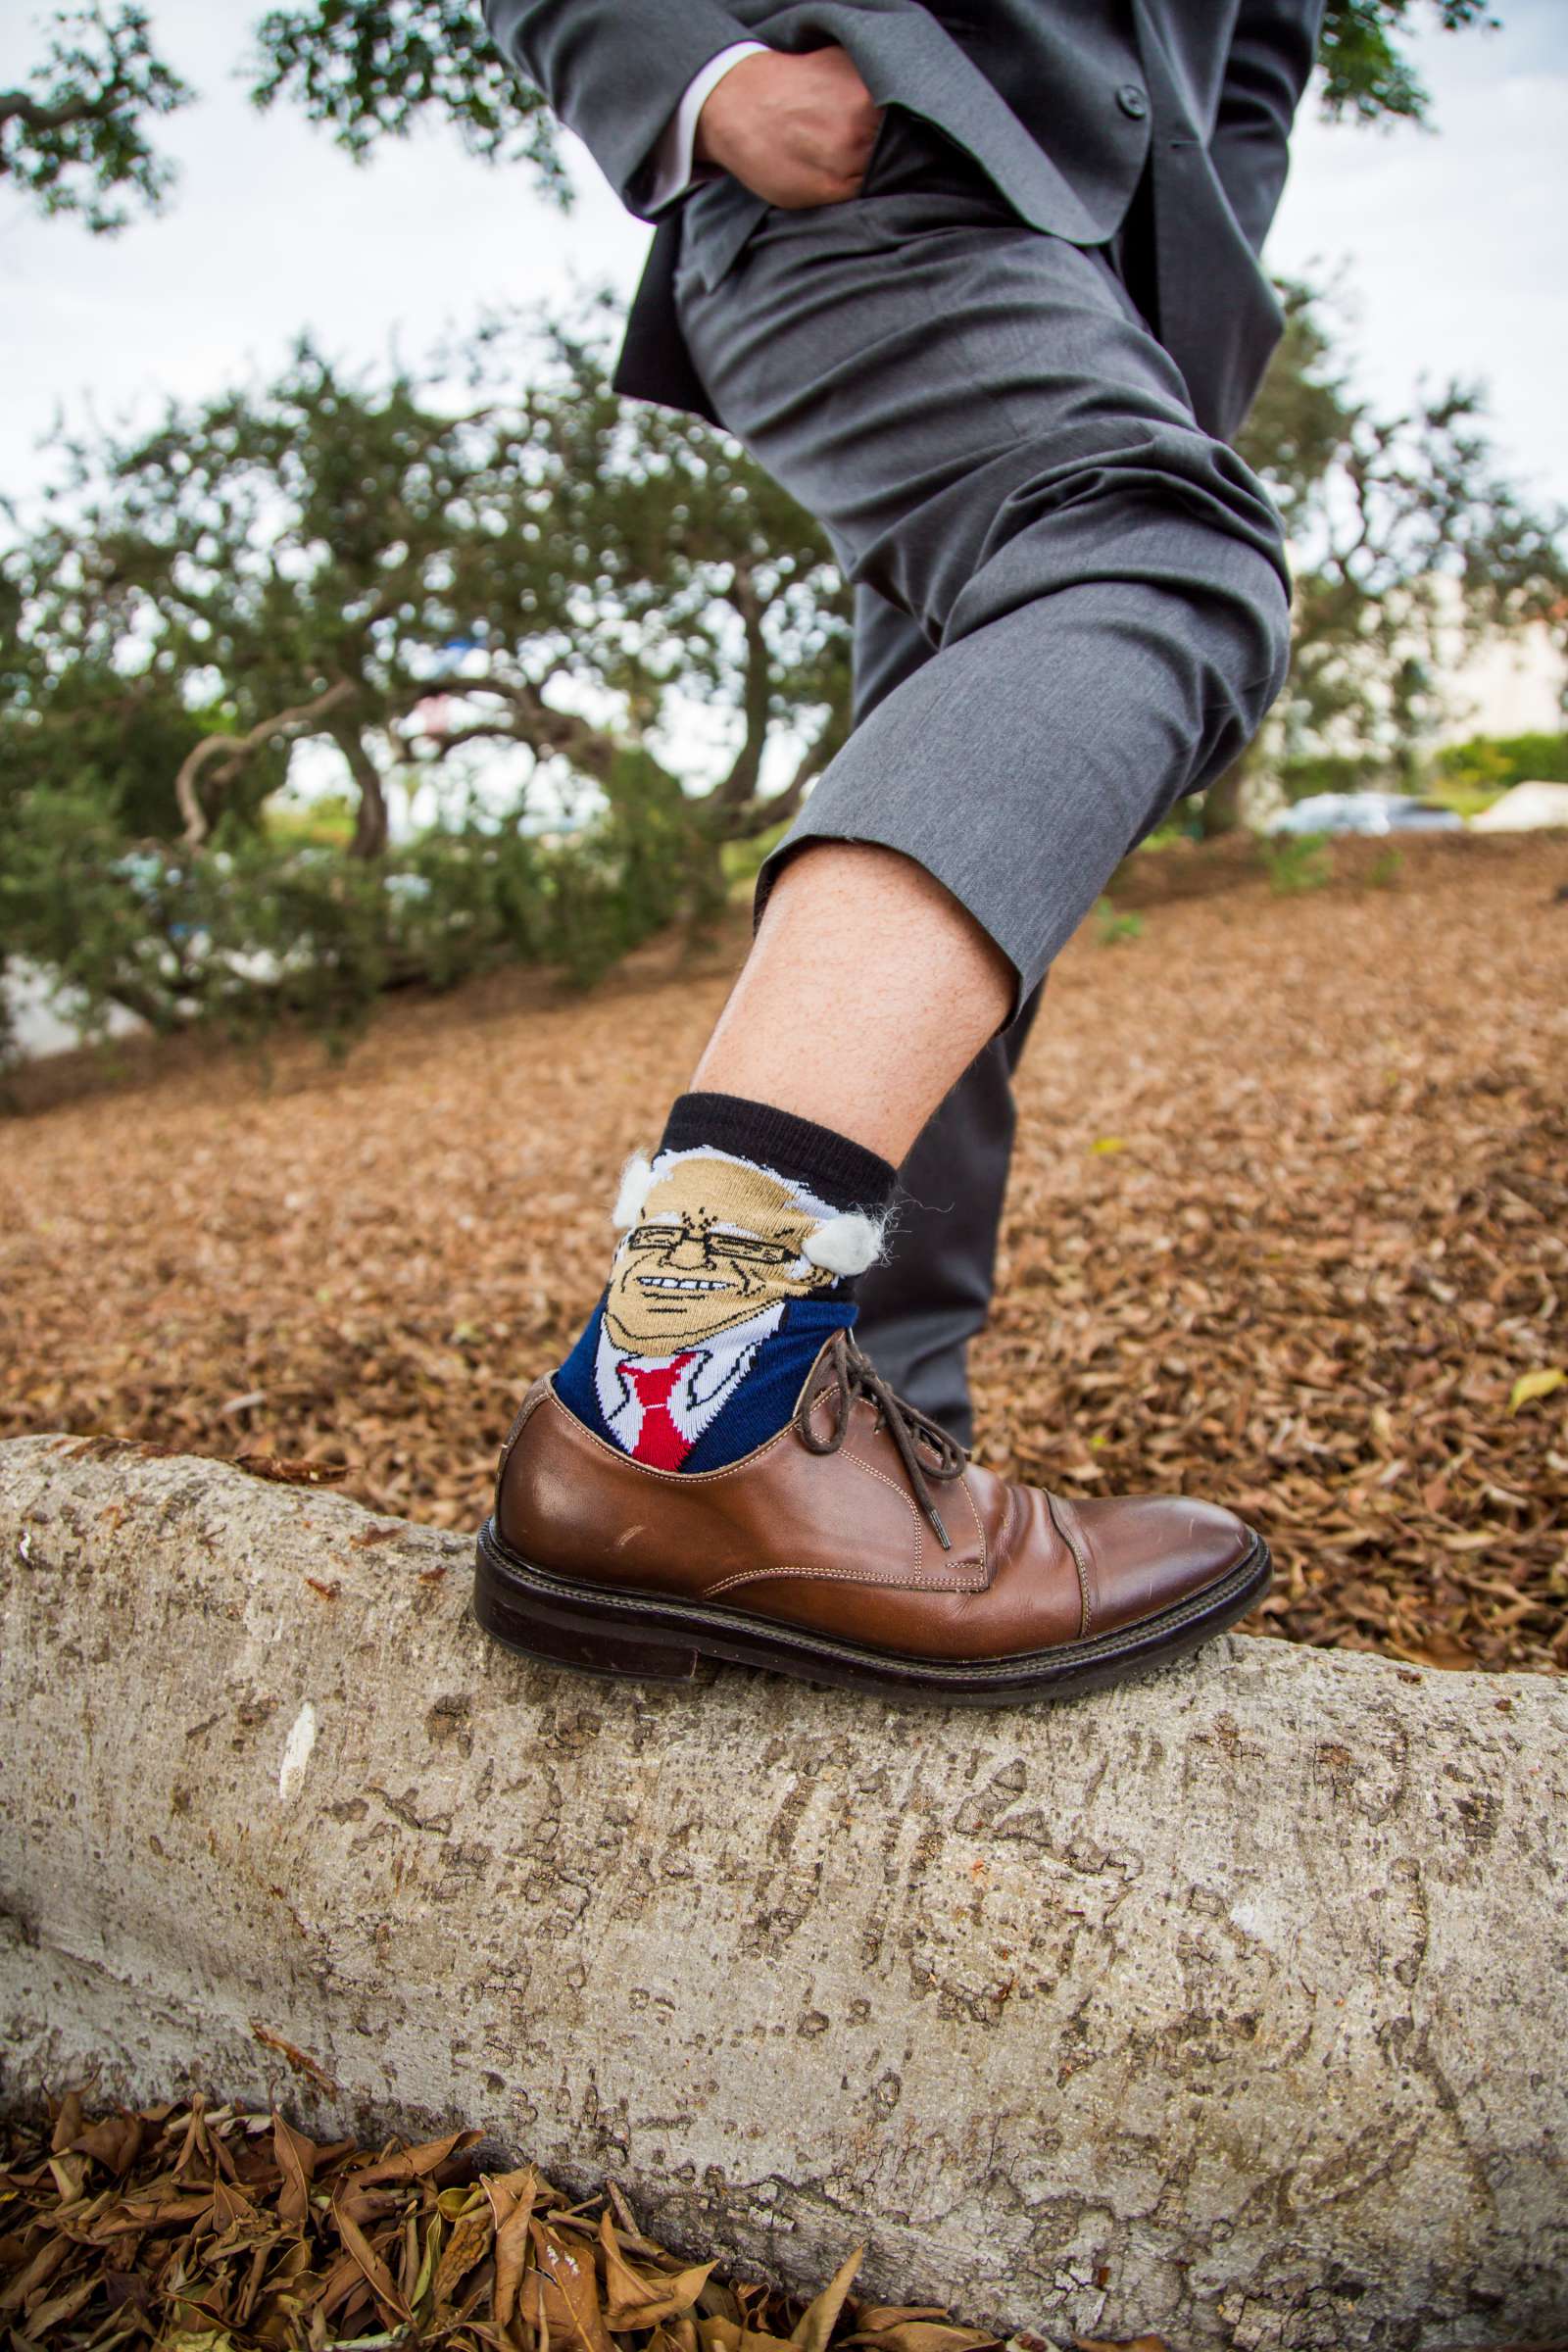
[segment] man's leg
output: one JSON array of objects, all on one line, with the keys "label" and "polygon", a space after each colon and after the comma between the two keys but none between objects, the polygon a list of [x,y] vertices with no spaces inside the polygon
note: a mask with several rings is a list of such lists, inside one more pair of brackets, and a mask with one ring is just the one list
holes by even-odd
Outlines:
[{"label": "man's leg", "polygon": [[480,1533],[474,1605],[482,1626],[526,1654],[634,1679],[688,1680],[709,1657],[903,1697],[990,1702],[1067,1695],[1177,1657],[1247,1613],[1269,1587],[1267,1546],[1236,1515],[1186,1496],[1069,1499],[999,1480],[892,1392],[853,1341],[854,1281],[871,1262],[901,1158],[932,1113],[935,1094],[1004,1016],[1014,989],[1009,962],[953,895],[911,858],[872,843],[809,842],[777,878],[749,959],[687,1094],[674,1103],[657,1157],[628,1164],[613,1216],[622,1233],[602,1299],[565,1363],[525,1396],[502,1453],[493,1516]]},{"label": "man's leg", "polygon": [[[895,1212],[884,1255],[859,1282],[858,1338],[889,1384],[966,1446],[972,1443],[973,1421],[967,1370],[967,1345],[984,1325],[992,1298],[995,1262],[1015,1127],[1012,1079],[1039,1008],[1038,989],[1008,1028],[985,1046],[926,1123],[900,1171]],[[864,585],[856,596],[855,716],[858,725],[888,694],[934,655],[935,649],[910,617]]]},{"label": "man's leg", "polygon": [[1019,225],[996,199],[945,190],[874,194],[813,213],[769,213],[739,263],[713,286],[684,263],[675,281],[687,344],[725,423],[825,525],[856,578],[906,612],[937,652],[876,704],[829,767],[762,878],[763,892],[808,840],[869,840],[900,851],[942,881],[1008,958],[1020,1006],[1125,855],[1184,793],[1199,789],[1240,754],[1279,685],[1289,646],[1279,519],[1245,465],[1197,426],[1179,375],[1102,259]]},{"label": "man's leg", "polygon": [[602,1301],[564,1365],[526,1398],[506,1449],[476,1592],[482,1622],[520,1646],[627,1674],[690,1672],[705,1653],[887,1690],[1037,1696],[1115,1677],[1235,1620],[1267,1585],[1266,1550],[1233,1515],[1182,1498],[1071,1502],[994,1480],[896,1398],[853,1344],[854,1283],[874,1260],[896,1170],[954,1083],[1025,1002],[1120,858],[1176,798],[1227,765],[1259,719],[1285,666],[1286,612],[1277,519],[1252,476],[1195,427],[1179,379],[1103,266],[975,202],[920,192],[768,218],[731,282],[683,273],[686,338],[719,412],[850,551],[854,572],[913,616],[939,650],[856,729],[765,875],[755,946],[655,1160],[628,1167],[614,1214],[623,1232]]},{"label": "man's leg", "polygon": [[906,1174],[905,1233],[860,1287],[866,1343],[878,1363],[927,1411],[966,1435],[962,1345],[983,1318],[1012,1122],[1006,1057],[1020,1046],[1040,977],[1119,859],[1182,791],[1194,789],[1233,757],[1265,708],[1284,658],[1285,617],[1274,517],[1246,469],[1194,424],[1179,377],[1105,263],[1021,227],[996,199],[939,155],[932,174],[901,124],[888,146],[899,188],[809,215],[771,214],[740,264],[709,286],[697,260],[679,277],[687,338],[726,422],[821,516],[858,586],[858,726],[781,854],[820,837],[883,841],[939,874],[1008,954],[1016,971],[1020,1015],[958,1078]]},{"label": "man's leg", "polygon": [[902,1167],[885,1255],[859,1281],[858,1337],[885,1380],[967,1447],[973,1441],[973,1410],[968,1378],[968,1344],[984,1328],[992,1303],[996,1258],[1015,1130],[1014,1072],[1039,1009],[1042,991],[1037,989],[1011,1026],[985,1047],[927,1122]]},{"label": "man's leg", "polygon": [[753,949],[693,1075],[693,1089],[767,1104],[854,1140],[897,1167],[952,1084],[1007,1018],[1015,990],[1009,962],[984,929],[940,881],[906,856],[871,842],[808,842],[781,872],[761,915]]}]

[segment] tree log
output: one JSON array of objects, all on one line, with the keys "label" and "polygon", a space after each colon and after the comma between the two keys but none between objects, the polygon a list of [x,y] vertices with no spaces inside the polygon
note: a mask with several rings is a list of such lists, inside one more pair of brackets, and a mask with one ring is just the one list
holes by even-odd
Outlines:
[{"label": "tree log", "polygon": [[6,1815],[0,1984],[7,2100],[91,2077],[100,2094],[142,2100],[196,2083],[336,2132],[479,2124],[575,2188],[613,2176],[655,2231],[813,2286],[864,2235],[871,2290],[1070,2338],[1159,2330],[1175,2345],[1410,2347],[1502,2342],[1568,2324],[1568,1686],[1547,1677],[1464,1675],[1237,1637],[1141,1684],[1062,1707],[977,1714],[888,1704],[729,1671],[676,1690],[598,1682],[517,1660],[485,1642],[466,1615],[469,1539],[377,1518],[326,1492],[101,1440],[27,1438],[0,1447]]}]

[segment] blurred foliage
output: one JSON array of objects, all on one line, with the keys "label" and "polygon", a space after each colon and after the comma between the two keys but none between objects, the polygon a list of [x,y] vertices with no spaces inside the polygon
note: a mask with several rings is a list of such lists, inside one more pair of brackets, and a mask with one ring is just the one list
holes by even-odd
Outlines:
[{"label": "blurred foliage", "polygon": [[[565,823],[657,778],[664,803],[713,845],[746,837],[788,814],[848,727],[850,601],[819,528],[736,445],[698,419],[618,400],[609,389],[599,343],[494,318],[427,367],[377,382],[351,376],[304,341],[274,383],[169,412],[151,433],[62,440],[64,469],[41,523],[5,558],[0,662],[16,682],[0,737],[30,752],[61,697],[100,690],[204,710],[208,727],[178,766],[169,761],[160,831],[178,818],[193,849],[220,817],[249,814],[281,779],[297,745],[312,739],[338,759],[357,805],[355,850],[373,857],[386,846],[388,783],[433,777],[477,746],[515,752],[519,798]],[[658,749],[685,699],[727,720],[737,749],[711,793],[690,805]],[[787,732],[797,763],[781,789],[763,789],[764,760]]]},{"label": "blurred foliage", "polygon": [[788,830],[788,822],[778,821],[748,838],[728,841],[722,845],[720,858],[721,868],[728,891],[732,893],[749,890],[766,859]]},{"label": "blurred foliage", "polygon": [[691,839],[622,806],[606,824],[564,839],[540,841],[512,830],[432,833],[373,864],[314,844],[283,846],[243,834],[195,858],[165,845],[130,850],[90,792],[34,794],[10,829],[0,872],[0,936],[7,954],[44,970],[95,1027],[117,1005],[166,1032],[196,1021],[216,1024],[236,1040],[257,1036],[280,1020],[297,1020],[337,1047],[357,1033],[385,990],[412,984],[440,990],[510,960],[544,963],[582,983],[593,980],[661,923],[683,880],[697,905],[713,906],[711,873],[693,858]]},{"label": "blurred foliage", "polygon": [[1449,382],[1400,414],[1381,415],[1355,394],[1334,340],[1332,303],[1319,291],[1296,282],[1282,287],[1287,330],[1238,446],[1268,483],[1286,522],[1295,574],[1291,679],[1264,731],[1247,756],[1205,798],[1205,824],[1212,833],[1235,822],[1248,780],[1261,770],[1282,777],[1292,798],[1326,787],[1314,780],[1342,761],[1358,777],[1405,789],[1420,785],[1427,737],[1444,710],[1444,679],[1487,638],[1536,622],[1561,632],[1568,610],[1568,566],[1561,514],[1538,508],[1501,473],[1487,432],[1484,395],[1475,387]]},{"label": "blurred foliage", "polygon": [[1532,732],[1504,738],[1473,737],[1438,752],[1433,763],[1434,777],[1443,786],[1472,794],[1486,794],[1488,802],[1524,781],[1568,782],[1568,733]]},{"label": "blurred foliage", "polygon": [[1123,911],[1118,909],[1109,896],[1103,896],[1096,902],[1094,912],[1096,942],[1103,948],[1126,944],[1140,937],[1144,929],[1144,917],[1136,911]]},{"label": "blurred foliage", "polygon": [[0,91],[0,176],[46,216],[76,215],[93,233],[111,233],[124,225],[134,210],[160,210],[174,181],[174,168],[152,147],[151,123],[189,103],[196,93],[157,55],[146,9],[126,3],[111,11],[100,5],[55,9],[42,31],[43,53],[24,84]]},{"label": "blurred foliage", "polygon": [[[116,666],[103,645],[78,650],[68,640],[48,646],[0,627],[0,832],[9,807],[37,791],[85,792],[127,838],[172,839],[181,828],[171,782],[183,762],[224,716],[219,709],[193,707],[183,700],[179,675],[160,665],[129,673]],[[232,821],[249,829],[258,823],[263,801],[283,782],[284,757],[271,745],[262,749],[231,797]]]},{"label": "blurred foliage", "polygon": [[1282,760],[1274,772],[1289,804],[1320,795],[1398,789],[1398,783],[1388,763],[1368,755],[1318,752]]},{"label": "blurred foliage", "polygon": [[[241,1028],[286,1013],[344,1035],[383,988],[418,978],[440,987],[505,956],[593,975],[662,923],[706,921],[728,888],[750,878],[850,724],[850,598],[819,529],[735,444],[698,419],[614,398],[598,337],[493,318],[418,370],[352,376],[303,341],[275,381],[170,411],[151,431],[61,439],[61,471],[40,522],[0,559],[0,941],[81,995],[95,1017],[119,1004],[163,1026],[198,1016]],[[1489,630],[1562,612],[1566,578],[1553,527],[1497,478],[1472,395],[1454,390],[1395,420],[1377,418],[1348,388],[1318,297],[1289,288],[1287,342],[1249,425],[1246,448],[1285,510],[1298,564],[1294,677],[1264,745],[1290,795],[1406,778],[1444,662]],[[731,749],[719,779],[704,792],[672,758],[698,710]],[[388,849],[393,789],[446,816],[395,856]],[[285,785],[306,743],[315,792],[334,765],[342,780],[330,808],[305,808]],[[1222,829],[1235,776],[1208,796],[1203,822]]]},{"label": "blurred foliage", "polygon": [[1325,838],[1316,834],[1277,840],[1259,839],[1257,853],[1271,891],[1277,896],[1295,896],[1326,887],[1334,877],[1333,852]]},{"label": "blurred foliage", "polygon": [[[169,413],[152,432],[61,439],[61,470],[40,521],[0,559],[2,953],[40,965],[101,1012],[118,1004],[156,1022],[218,1017],[234,1026],[287,1012],[341,1032],[380,989],[416,976],[441,986],[505,955],[592,976],[662,923],[708,921],[756,839],[773,840],[850,723],[850,598],[818,527],[732,443],[697,419],[622,403],[609,391],[599,343],[494,318],[420,372],[361,381],[303,343],[275,382]],[[317,785],[336,765],[363,877],[344,870],[337,826],[276,796],[308,742]],[[731,750],[706,793],[670,762],[698,709]],[[445,806],[444,827],[389,855],[389,793],[396,782],[416,806]]]},{"label": "blurred foliage", "polygon": [[253,102],[264,110],[283,101],[296,107],[356,161],[366,160],[387,139],[406,137],[423,122],[456,132],[465,151],[487,163],[532,165],[541,187],[564,205],[572,193],[560,154],[557,125],[541,94],[520,80],[489,35],[476,0],[313,0],[311,5],[269,9],[255,28],[255,49],[247,69]]},{"label": "blurred foliage", "polygon": [[[256,106],[291,105],[358,162],[423,125],[455,133],[466,151],[486,162],[529,166],[539,189],[564,205],[571,195],[555,122],[540,95],[514,72],[491,41],[476,0],[303,0],[267,10],[254,24],[243,75]],[[122,227],[133,208],[158,209],[174,181],[173,166],[150,144],[153,122],[196,96],[156,52],[145,9],[128,3],[111,11],[101,4],[54,10],[39,19],[39,60],[24,84],[0,93],[0,172],[49,214],[74,213],[99,234]],[[1319,99],[1326,116],[1378,124],[1427,120],[1430,100],[1399,42],[1426,23],[1454,30],[1498,23],[1487,0],[1328,0],[1320,48]]]},{"label": "blurred foliage", "polygon": [[1324,113],[1332,119],[1349,119],[1382,126],[1399,121],[1426,122],[1430,97],[1396,41],[1435,14],[1446,30],[1477,26],[1499,29],[1501,22],[1487,0],[1328,0],[1319,43],[1319,94]]},{"label": "blurred foliage", "polygon": [[346,850],[352,845],[357,812],[346,795],[325,794],[312,799],[298,799],[281,794],[268,801],[260,814],[267,839],[279,846],[316,846]]}]

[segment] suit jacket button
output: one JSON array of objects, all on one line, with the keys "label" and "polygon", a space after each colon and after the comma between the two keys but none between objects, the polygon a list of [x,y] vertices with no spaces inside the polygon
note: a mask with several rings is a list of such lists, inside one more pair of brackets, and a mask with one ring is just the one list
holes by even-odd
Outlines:
[{"label": "suit jacket button", "polygon": [[1140,85],[1129,83],[1119,87],[1116,93],[1117,104],[1125,115],[1134,120],[1142,120],[1147,116],[1149,109],[1149,100],[1146,92]]}]

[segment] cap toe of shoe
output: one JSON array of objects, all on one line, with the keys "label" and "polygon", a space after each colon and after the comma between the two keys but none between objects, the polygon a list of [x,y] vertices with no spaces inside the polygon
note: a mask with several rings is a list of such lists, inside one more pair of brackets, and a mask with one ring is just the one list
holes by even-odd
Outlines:
[{"label": "cap toe of shoe", "polygon": [[1077,1501],[1071,1506],[1088,1551],[1092,1593],[1092,1632],[1101,1632],[1146,1620],[1196,1595],[1231,1575],[1255,1547],[1256,1539],[1244,1521],[1223,1507],[1185,1497],[1134,1497]]}]

